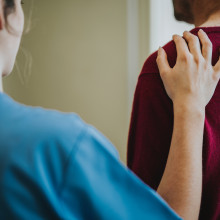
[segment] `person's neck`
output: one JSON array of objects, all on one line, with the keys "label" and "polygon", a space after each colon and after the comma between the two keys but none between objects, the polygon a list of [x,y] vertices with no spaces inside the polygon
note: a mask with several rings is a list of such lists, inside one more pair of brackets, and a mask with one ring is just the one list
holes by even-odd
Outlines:
[{"label": "person's neck", "polygon": [[0,92],[3,92],[2,80],[2,76],[0,79]]},{"label": "person's neck", "polygon": [[220,10],[218,11],[217,11],[209,16],[208,19],[205,19],[199,16],[195,18],[195,27],[211,27],[220,26]]},{"label": "person's neck", "polygon": [[3,92],[3,70],[1,62],[0,63],[0,92]]}]

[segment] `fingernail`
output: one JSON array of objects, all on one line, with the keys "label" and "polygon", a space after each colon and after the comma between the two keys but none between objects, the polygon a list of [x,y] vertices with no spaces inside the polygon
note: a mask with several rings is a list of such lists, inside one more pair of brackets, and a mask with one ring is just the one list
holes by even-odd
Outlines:
[{"label": "fingernail", "polygon": [[159,46],[158,53],[159,55],[161,52],[161,46]]},{"label": "fingernail", "polygon": [[160,46],[158,50],[158,55],[162,55],[164,51],[164,49]]},{"label": "fingernail", "polygon": [[206,33],[201,29],[198,31],[201,33]]},{"label": "fingernail", "polygon": [[172,38],[181,37],[180,35],[176,34],[172,36],[174,37]]}]

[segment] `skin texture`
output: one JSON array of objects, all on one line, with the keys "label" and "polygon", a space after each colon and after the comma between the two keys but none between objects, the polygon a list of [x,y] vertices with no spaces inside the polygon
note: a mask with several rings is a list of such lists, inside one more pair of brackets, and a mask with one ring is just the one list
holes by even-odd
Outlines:
[{"label": "skin texture", "polygon": [[220,24],[220,2],[215,0],[173,0],[174,12],[175,18],[180,21],[184,21],[191,24],[194,24],[196,27],[201,26],[205,27],[206,26],[219,26]]},{"label": "skin texture", "polygon": [[157,191],[170,205],[180,216],[187,220],[198,219],[200,210],[202,187],[202,151],[203,135],[205,115],[205,108],[213,95],[220,77],[220,60],[214,68],[211,64],[212,52],[212,45],[206,34],[201,29],[198,34],[202,45],[202,54],[200,49],[199,38],[188,32],[184,32],[184,36],[185,40],[176,34],[173,38],[177,48],[177,62],[174,68],[170,68],[165,51],[161,48],[159,49],[157,61],[161,76],[167,93],[173,102],[174,110],[174,127],[169,156],[162,179]]},{"label": "skin texture", "polygon": [[[10,74],[14,66],[15,61],[17,53],[19,48],[24,25],[24,16],[23,11],[21,5],[21,0],[15,0],[15,12],[12,13],[8,15],[7,20],[9,27],[11,31],[8,30],[4,16],[3,6],[5,1],[1,0],[0,1],[0,70],[1,76],[6,76]],[[0,78],[0,89],[1,93],[3,91],[2,84],[2,78]]]},{"label": "skin texture", "polygon": [[[161,195],[174,209],[178,213],[183,217],[190,220],[198,218],[199,209],[201,198],[201,194],[202,164],[201,166],[202,137],[204,122],[205,106],[211,98],[219,77],[219,64],[213,69],[210,62],[211,52],[211,47],[210,42],[205,34],[200,33],[200,37],[203,47],[203,57],[201,54],[197,37],[192,37],[189,33],[185,33],[185,38],[189,43],[190,53],[185,42],[181,37],[175,36],[174,40],[177,46],[178,56],[178,60],[176,66],[172,69],[169,67],[165,52],[161,49],[159,50],[158,63],[163,81],[167,92],[174,103],[174,114],[175,116],[173,137],[166,169],[160,185],[158,191]],[[3,0],[0,0],[0,72],[3,77],[10,74],[14,65],[20,42],[23,30],[24,22],[24,17],[20,0],[15,0],[15,12],[11,13],[7,18],[8,23],[13,32],[8,31],[4,18],[3,7]],[[0,79],[0,89],[2,92],[2,82]],[[183,71],[188,74],[179,74]],[[205,77],[206,73],[210,78]]]}]

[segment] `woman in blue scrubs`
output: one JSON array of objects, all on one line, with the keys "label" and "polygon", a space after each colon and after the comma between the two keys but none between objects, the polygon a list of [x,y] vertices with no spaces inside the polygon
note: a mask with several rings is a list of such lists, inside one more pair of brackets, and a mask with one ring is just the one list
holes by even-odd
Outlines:
[{"label": "woman in blue scrubs", "polygon": [[[134,220],[181,219],[179,216],[189,220],[198,218],[201,197],[202,167],[202,138],[206,105],[211,98],[219,78],[219,63],[213,70],[209,57],[211,52],[210,42],[205,34],[200,32],[199,36],[203,47],[202,55],[199,44],[194,45],[189,33],[189,40],[190,53],[184,39],[175,35],[174,40],[177,46],[178,58],[176,65],[172,70],[169,66],[164,49],[160,49],[158,55],[158,64],[166,90],[174,104],[174,129],[170,152],[163,178],[158,189],[158,193],[148,187],[120,162],[118,153],[111,143],[93,127],[87,124],[75,114],[63,113],[53,110],[48,110],[37,107],[29,107],[16,102],[2,91],[2,80],[0,80],[0,212],[0,219],[20,219],[24,220],[47,219],[62,219],[73,220],[78,219],[99,220]],[[2,77],[10,74],[13,68],[23,30],[24,18],[20,0],[0,0],[0,70]],[[198,58],[195,63],[194,58]]]}]

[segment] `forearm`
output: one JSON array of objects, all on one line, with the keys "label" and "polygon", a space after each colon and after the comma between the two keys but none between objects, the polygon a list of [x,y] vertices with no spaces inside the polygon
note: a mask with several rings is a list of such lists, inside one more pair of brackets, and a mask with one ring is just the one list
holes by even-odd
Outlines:
[{"label": "forearm", "polygon": [[204,124],[205,110],[201,110],[196,107],[187,107],[187,104],[174,104],[174,127],[169,156],[162,180],[158,188],[158,192],[180,216],[187,220],[199,219],[198,218],[201,200],[202,182],[202,148]]}]

